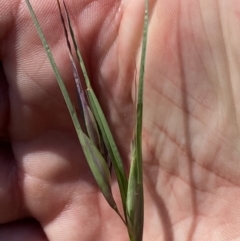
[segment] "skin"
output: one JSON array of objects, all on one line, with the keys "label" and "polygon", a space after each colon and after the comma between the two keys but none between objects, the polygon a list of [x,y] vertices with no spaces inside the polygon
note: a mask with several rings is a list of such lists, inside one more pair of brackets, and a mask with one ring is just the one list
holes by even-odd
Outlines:
[{"label": "skin", "polygon": [[[240,7],[239,0],[226,1],[222,0],[168,0],[151,0],[144,97],[143,142],[143,158],[145,198],[145,223],[143,240],[153,241],[198,240],[238,240],[240,236],[240,201],[240,169],[239,136],[240,114],[239,96],[240,88],[240,50],[239,46],[240,32]],[[24,1],[16,0],[0,1],[0,55],[2,66],[0,72],[0,225],[0,241],[34,241],[95,240],[128,240],[126,230],[118,216],[109,207],[96,186],[82,153],[67,110],[54,76]],[[68,0],[67,4],[70,13],[93,86],[100,100],[121,152],[126,166],[129,166],[129,154],[134,122],[135,81],[138,77],[138,72],[144,3],[138,0],[122,1],[114,0],[85,1]],[[74,102],[77,106],[74,83],[58,13],[55,1],[43,1],[32,0],[32,4],[53,52],[60,70]],[[113,180],[113,192],[119,205],[120,202],[116,184]]]}]

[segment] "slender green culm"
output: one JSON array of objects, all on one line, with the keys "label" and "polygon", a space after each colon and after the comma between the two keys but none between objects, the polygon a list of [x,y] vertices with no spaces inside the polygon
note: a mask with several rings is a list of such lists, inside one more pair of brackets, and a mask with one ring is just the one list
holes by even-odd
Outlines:
[{"label": "slender green culm", "polygon": [[141,241],[143,234],[144,212],[143,184],[142,161],[142,122],[143,102],[143,98],[144,76],[145,70],[146,48],[147,44],[148,22],[148,0],[145,0],[145,14],[144,21],[143,38],[141,58],[140,67],[140,71],[138,87],[137,108],[137,116],[136,127],[132,144],[132,159],[129,178],[127,197],[127,220],[129,236],[131,241]]},{"label": "slender green culm", "polygon": [[64,83],[62,79],[53,57],[51,51],[37,19],[29,0],[25,0],[30,12],[32,18],[36,27],[38,33],[41,40],[50,62],[55,74],[58,83],[67,106],[70,114],[81,145],[86,158],[95,179],[103,195],[110,206],[114,209],[124,222],[125,222],[121,216],[119,212],[113,197],[111,188],[110,173],[106,162],[91,139],[86,135],[83,132],[78,120],[77,115],[69,96]]},{"label": "slender green culm", "polygon": [[41,41],[47,54],[49,60],[57,80],[62,93],[68,109],[70,113],[73,123],[77,132],[79,132],[81,129],[75,110],[69,96],[64,83],[62,79],[59,71],[56,64],[48,44],[40,26],[40,25],[34,12],[29,0],[25,0],[32,18],[35,25]]}]

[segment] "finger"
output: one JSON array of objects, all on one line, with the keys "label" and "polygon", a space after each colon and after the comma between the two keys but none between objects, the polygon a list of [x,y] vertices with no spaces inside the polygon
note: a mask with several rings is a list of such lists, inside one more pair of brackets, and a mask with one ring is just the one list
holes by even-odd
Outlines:
[{"label": "finger", "polygon": [[39,223],[34,220],[30,219],[28,220],[21,220],[16,222],[5,224],[0,226],[0,240],[3,241],[48,241],[48,240],[41,227]]}]

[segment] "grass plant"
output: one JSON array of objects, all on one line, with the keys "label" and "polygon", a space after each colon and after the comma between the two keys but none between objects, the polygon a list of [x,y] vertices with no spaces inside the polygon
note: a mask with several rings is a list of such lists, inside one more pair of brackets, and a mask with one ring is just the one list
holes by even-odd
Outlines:
[{"label": "grass plant", "polygon": [[[79,110],[82,110],[82,116],[85,126],[81,126],[76,113],[75,109],[67,91],[63,80],[60,74],[46,39],[42,31],[39,23],[29,0],[25,0],[34,23],[55,75],[70,114],[80,143],[89,166],[98,186],[109,205],[115,210],[125,224],[131,241],[141,241],[143,236],[144,210],[143,185],[142,158],[142,128],[143,106],[143,94],[146,50],[148,26],[148,0],[145,0],[145,12],[143,32],[141,57],[136,106],[136,122],[134,136],[132,143],[132,157],[129,176],[124,169],[123,162],[104,114],[97,98],[93,90],[74,33],[65,2],[63,1],[63,11],[59,0],[56,0],[56,7],[58,7],[65,35],[66,43],[69,55],[69,60],[71,63],[77,91],[80,102]],[[122,206],[125,214],[121,215],[114,199],[111,188],[111,176],[108,163],[109,158],[113,167],[117,180],[121,196]],[[85,84],[87,88],[84,91],[77,69],[77,64],[79,64],[84,78]],[[72,41],[78,61],[75,61],[73,55],[71,47],[71,41]]]}]

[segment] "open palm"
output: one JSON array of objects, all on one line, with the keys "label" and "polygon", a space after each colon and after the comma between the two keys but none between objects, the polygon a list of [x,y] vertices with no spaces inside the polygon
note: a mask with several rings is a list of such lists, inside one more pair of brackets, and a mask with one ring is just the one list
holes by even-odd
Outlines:
[{"label": "open palm", "polygon": [[[240,203],[238,199],[240,192],[240,169],[239,136],[240,114],[239,100],[240,82],[240,50],[239,46],[240,32],[240,8],[239,1],[198,0],[178,1],[151,0],[150,5],[150,18],[146,66],[144,102],[143,139],[145,214],[144,240],[165,240],[169,241],[182,240],[240,240]],[[0,154],[0,240],[6,241],[34,240],[38,241],[113,240],[128,240],[126,230],[120,219],[107,204],[97,187],[83,155],[70,118],[51,68],[24,1],[18,0],[6,1],[0,0],[0,54],[2,65],[0,72],[0,135],[1,139]],[[72,0],[67,2],[70,13],[93,86],[113,131],[121,153],[127,167],[129,163],[129,154],[134,122],[135,89],[139,63],[144,7],[144,1],[135,0],[127,1],[114,0],[84,1]],[[57,8],[56,1],[43,1],[31,0],[32,3],[53,52],[62,75],[76,105],[75,88],[65,42]],[[120,201],[116,183],[112,184],[118,204]]]}]

